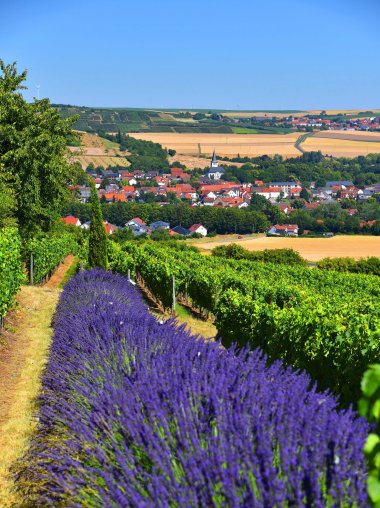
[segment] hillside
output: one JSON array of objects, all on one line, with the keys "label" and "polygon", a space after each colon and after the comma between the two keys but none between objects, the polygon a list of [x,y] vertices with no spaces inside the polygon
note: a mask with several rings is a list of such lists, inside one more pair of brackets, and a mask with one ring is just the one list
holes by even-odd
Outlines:
[{"label": "hillside", "polygon": [[[115,133],[119,131],[124,133],[135,132],[165,132],[188,133],[239,133],[235,129],[244,128],[246,132],[258,133],[281,133],[292,132],[288,129],[262,126],[258,125],[249,125],[236,115],[236,121],[227,117],[226,111],[218,110],[208,111],[204,110],[196,111],[136,109],[130,108],[95,108],[66,105],[54,105],[59,111],[63,118],[79,115],[79,119],[74,125],[74,129],[92,133],[110,132]],[[250,112],[249,115],[254,116],[256,112]],[[225,120],[219,117],[226,115]],[[272,111],[271,116],[276,113]],[[293,113],[289,110],[288,114]]]},{"label": "hillside", "polygon": [[69,149],[72,154],[73,160],[79,161],[84,169],[91,163],[96,167],[101,166],[105,168],[112,166],[121,166],[125,167],[130,164],[126,158],[127,152],[120,151],[119,144],[92,134],[82,132],[80,134],[80,146],[69,146]]}]

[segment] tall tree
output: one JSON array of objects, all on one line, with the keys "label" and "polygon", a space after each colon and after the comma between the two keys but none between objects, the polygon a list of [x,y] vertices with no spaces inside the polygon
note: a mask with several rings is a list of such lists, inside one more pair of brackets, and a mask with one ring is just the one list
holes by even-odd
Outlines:
[{"label": "tall tree", "polygon": [[107,269],[108,260],[107,257],[107,240],[105,228],[104,226],[100,202],[94,183],[90,182],[91,190],[91,222],[89,238],[89,257],[88,261],[91,268],[97,267]]},{"label": "tall tree", "polygon": [[0,171],[11,175],[10,182],[16,198],[16,215],[22,235],[27,238],[41,231],[45,232],[49,230],[59,217],[59,211],[67,196],[67,183],[73,178],[75,169],[66,159],[66,139],[72,133],[71,126],[75,118],[62,120],[57,110],[52,108],[48,99],[36,100],[32,103],[27,103],[20,92],[27,75],[26,70],[19,74],[15,63],[7,65],[0,59],[0,161],[3,167]]}]

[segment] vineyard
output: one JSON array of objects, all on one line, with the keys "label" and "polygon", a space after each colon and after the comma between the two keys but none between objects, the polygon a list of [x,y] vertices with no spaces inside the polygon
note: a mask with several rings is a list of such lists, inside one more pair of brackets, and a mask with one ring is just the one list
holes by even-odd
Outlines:
[{"label": "vineyard", "polygon": [[366,505],[366,471],[362,449],[368,429],[367,423],[352,411],[338,411],[333,397],[309,389],[310,380],[306,374],[284,368],[279,361],[267,368],[265,358],[260,352],[224,350],[215,342],[207,342],[177,327],[173,321],[160,322],[151,315],[134,288],[123,277],[99,270],[80,273],[67,284],[57,308],[54,337],[48,366],[44,376],[39,416],[40,425],[24,470],[20,474],[21,482],[34,506],[111,506],[118,507],[253,506],[326,506],[359,507]]},{"label": "vineyard", "polygon": [[72,235],[68,233],[58,236],[51,236],[40,239],[34,239],[28,242],[24,248],[24,256],[29,272],[29,278],[31,267],[30,265],[31,255],[33,256],[33,283],[39,283],[50,276],[54,270],[63,260],[69,254],[79,252],[79,246]]},{"label": "vineyard", "polygon": [[13,228],[9,228],[0,230],[0,317],[1,321],[12,304],[14,300],[15,295],[24,281],[24,276],[21,263],[21,242],[17,230]]},{"label": "vineyard", "polygon": [[[377,361],[380,351],[380,281],[379,276],[311,269],[293,252],[281,251],[282,258],[260,256],[236,259],[237,247],[218,249],[213,256],[202,256],[197,249],[180,242],[117,242],[107,241],[110,270],[79,271],[66,285],[54,314],[54,334],[40,392],[36,430],[16,467],[18,496],[29,506],[160,507],[205,506],[220,508],[227,506],[265,506],[368,507],[367,470],[374,476],[370,496],[377,491],[377,452],[380,446],[367,421],[354,410],[360,398],[360,383],[369,365]],[[3,232],[2,247],[14,250],[15,265],[22,276],[21,255],[27,261],[32,254],[34,283],[41,283],[69,252],[86,259],[86,244],[80,246],[72,233],[31,240],[21,247],[16,229]],[[203,318],[214,320],[221,343],[195,335],[172,319],[162,320],[151,314],[138,291],[124,275],[133,277],[168,311],[177,300]],[[378,372],[373,369],[362,386],[366,397],[359,402],[362,415],[378,417],[372,385],[380,386],[370,379]]]},{"label": "vineyard", "polygon": [[140,245],[125,243],[122,248],[113,244],[111,263],[115,271],[126,274],[128,269],[140,276],[150,291],[168,308],[172,305],[173,276],[180,299],[206,315],[211,314],[215,316],[215,323],[223,344],[228,347],[235,343],[240,347],[248,345],[252,348],[261,347],[271,361],[279,359],[294,367],[307,370],[320,389],[329,389],[339,396],[343,406],[357,401],[360,394],[360,381],[368,365],[377,361],[380,353],[380,279],[376,276],[320,271],[301,266],[291,266],[242,260],[222,259],[211,256],[203,256],[189,249],[150,244]]},{"label": "vineyard", "polygon": [[58,236],[48,236],[44,238],[37,239],[33,239],[23,244],[22,243],[16,228],[5,228],[0,231],[0,317],[2,320],[13,303],[15,295],[19,291],[21,284],[26,282],[26,273],[27,271],[30,279],[30,266],[31,255],[33,255],[33,282],[37,284],[47,279],[68,254],[75,253],[85,256],[85,246],[80,247],[72,235],[68,233]]}]

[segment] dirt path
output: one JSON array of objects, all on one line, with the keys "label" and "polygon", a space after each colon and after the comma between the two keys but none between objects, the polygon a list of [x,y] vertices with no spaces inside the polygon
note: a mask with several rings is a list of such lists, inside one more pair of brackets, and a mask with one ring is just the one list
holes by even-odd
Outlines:
[{"label": "dirt path", "polygon": [[0,507],[4,508],[18,503],[17,497],[12,492],[12,483],[9,473],[9,468],[26,450],[28,440],[36,425],[36,420],[34,416],[35,401],[40,389],[40,377],[46,362],[52,334],[51,321],[59,296],[58,286],[73,261],[73,257],[69,256],[60,266],[50,280],[43,287],[29,286],[24,286],[17,296],[15,309],[11,311],[7,321],[6,331],[2,333],[2,338],[5,343],[0,350]]}]

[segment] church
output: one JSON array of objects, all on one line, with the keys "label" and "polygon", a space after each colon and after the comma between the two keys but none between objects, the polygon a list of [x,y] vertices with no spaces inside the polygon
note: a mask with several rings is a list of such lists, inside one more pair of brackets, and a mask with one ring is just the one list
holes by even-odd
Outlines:
[{"label": "church", "polygon": [[221,176],[225,173],[225,171],[223,167],[218,165],[218,162],[216,157],[215,148],[214,150],[209,170],[206,174],[207,178],[216,180],[220,180]]}]

